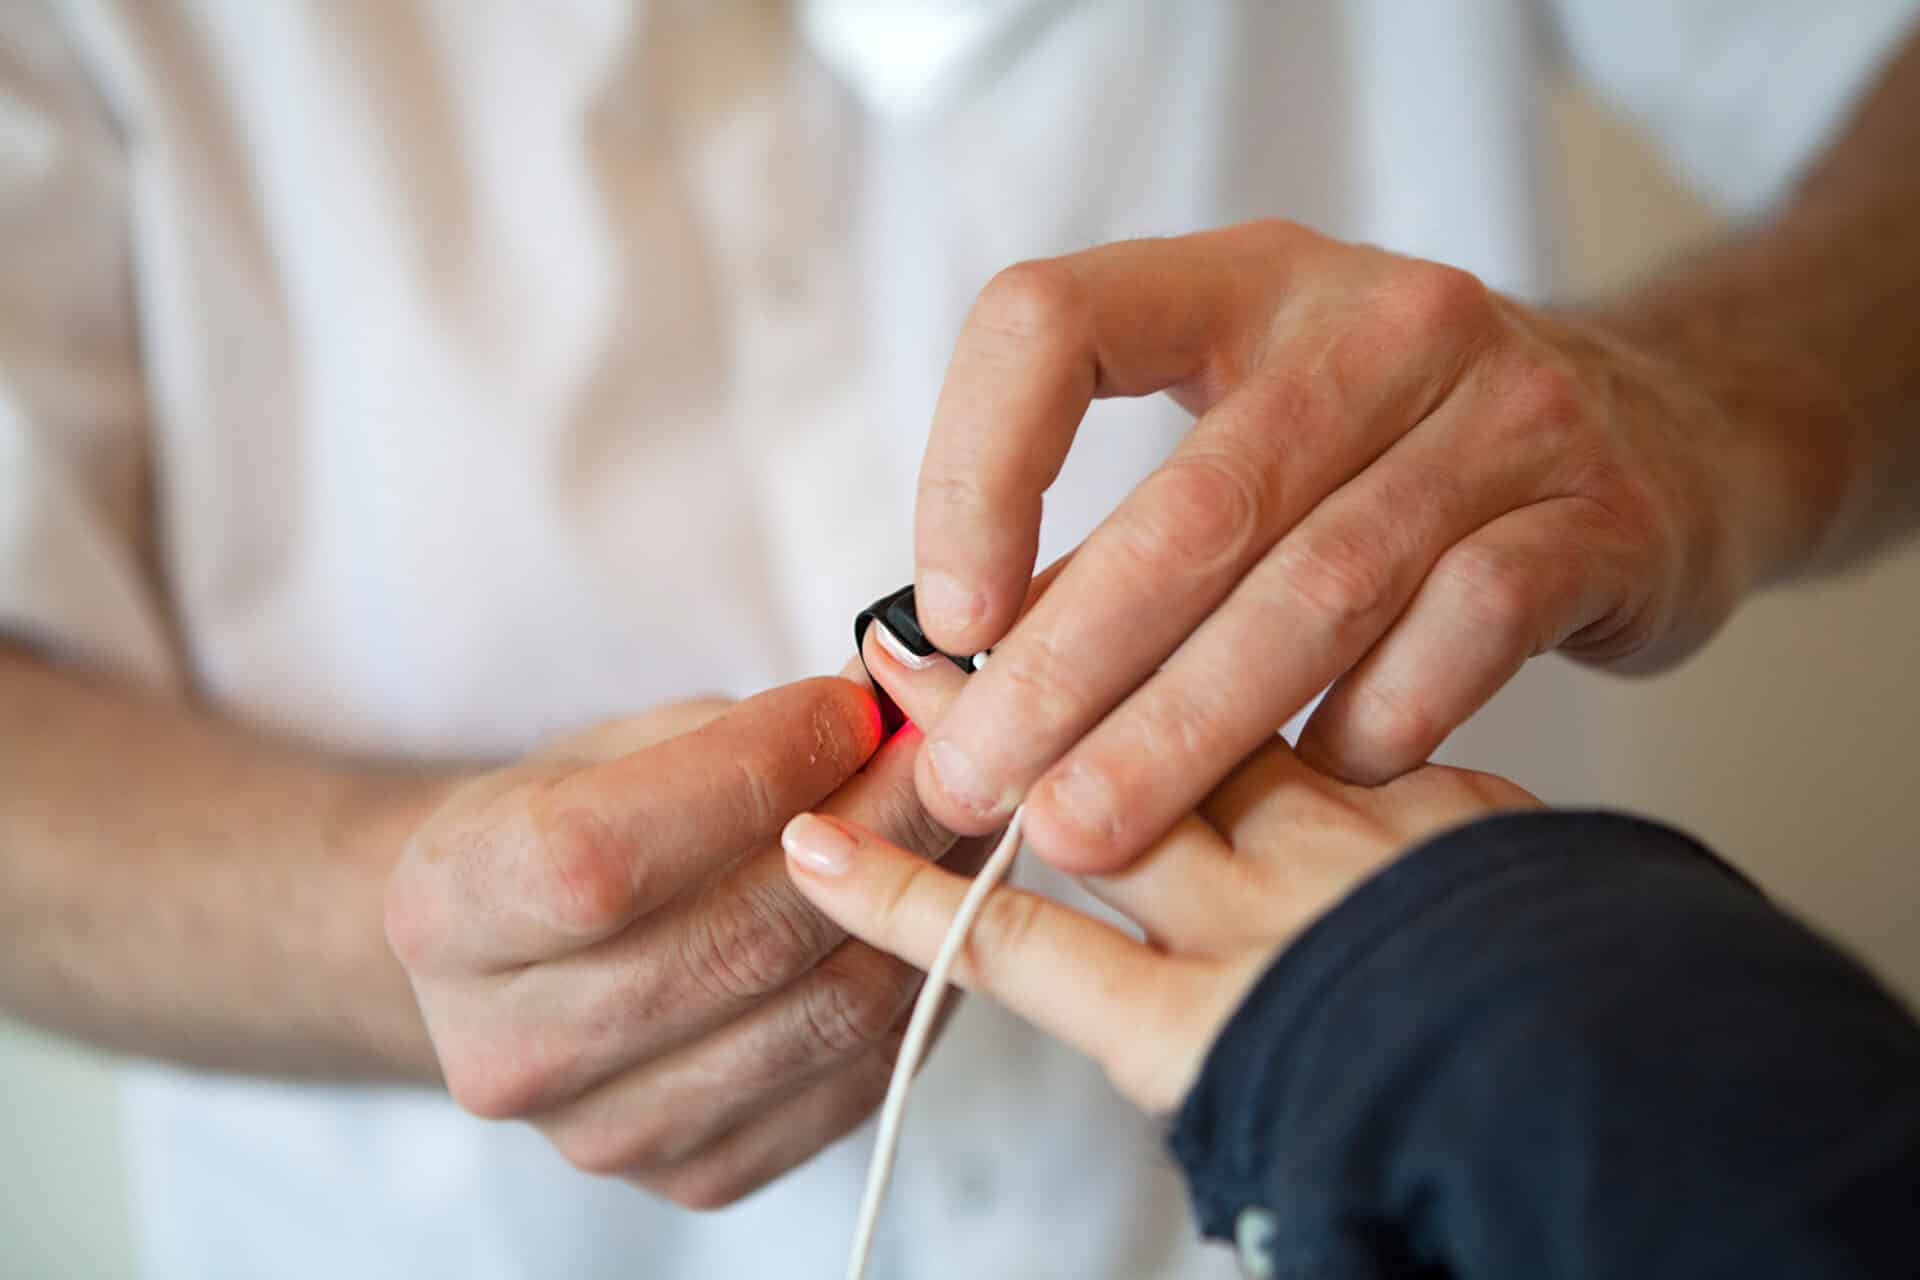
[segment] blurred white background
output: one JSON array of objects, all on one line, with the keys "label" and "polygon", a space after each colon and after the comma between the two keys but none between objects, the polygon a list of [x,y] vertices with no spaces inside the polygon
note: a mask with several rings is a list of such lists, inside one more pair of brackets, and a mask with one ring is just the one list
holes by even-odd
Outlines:
[{"label": "blurred white background", "polygon": [[[1635,684],[1588,676],[1557,697],[1568,726],[1563,756],[1528,761],[1519,778],[1554,800],[1629,806],[1689,827],[1734,857],[1773,892],[1861,955],[1914,1005],[1920,1000],[1920,853],[1908,800],[1920,786],[1920,546],[1838,583],[1772,595],[1748,606],[1705,656],[1675,675]],[[99,1057],[0,1023],[0,1278],[64,1280],[133,1276],[112,1067]],[[1567,277],[1578,288],[1605,288],[1714,230],[1713,217],[1675,183],[1631,130],[1576,93],[1564,92],[1554,101],[1554,124],[1562,139],[1561,186],[1569,221]],[[1463,763],[1481,763],[1474,740],[1497,722],[1464,732],[1450,754]],[[1575,789],[1567,780],[1596,770],[1602,776]],[[1489,709],[1490,723],[1509,713],[1510,703]]]}]

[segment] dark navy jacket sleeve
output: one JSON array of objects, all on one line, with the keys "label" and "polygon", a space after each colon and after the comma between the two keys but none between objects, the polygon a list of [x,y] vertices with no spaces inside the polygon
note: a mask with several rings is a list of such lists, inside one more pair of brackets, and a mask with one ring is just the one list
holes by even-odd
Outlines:
[{"label": "dark navy jacket sleeve", "polygon": [[1204,1232],[1243,1241],[1265,1274],[1323,1280],[1404,1276],[1515,1280],[1555,1277],[1920,1277],[1920,1027],[1858,965],[1777,909],[1739,875],[1684,835],[1633,818],[1597,813],[1542,812],[1494,817],[1437,837],[1367,882],[1275,960],[1221,1035],[1170,1134]]}]

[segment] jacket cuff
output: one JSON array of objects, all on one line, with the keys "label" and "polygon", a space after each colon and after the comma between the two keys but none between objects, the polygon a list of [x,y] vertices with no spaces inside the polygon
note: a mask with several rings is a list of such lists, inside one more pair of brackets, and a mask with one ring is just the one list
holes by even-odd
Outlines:
[{"label": "jacket cuff", "polygon": [[[1750,881],[1692,838],[1656,822],[1608,812],[1545,810],[1493,815],[1431,838],[1364,882],[1277,956],[1216,1039],[1194,1086],[1174,1118],[1168,1144],[1186,1175],[1196,1218],[1208,1238],[1233,1239],[1244,1210],[1260,1207],[1281,1116],[1298,1113],[1298,1101],[1288,1101],[1289,1086],[1302,1075],[1326,1079],[1325,1054],[1342,1052],[1345,1036],[1323,1034],[1334,1009],[1350,1030],[1355,1012],[1372,1010],[1385,1017],[1385,1037],[1366,1041],[1375,1053],[1394,1054],[1395,1010],[1420,1007],[1423,986],[1447,980],[1444,974],[1367,965],[1388,939],[1427,953],[1472,949],[1477,910],[1460,910],[1461,900],[1498,891],[1501,879],[1541,868],[1542,861],[1627,858],[1706,864],[1757,894]],[[1317,1228],[1289,1243],[1284,1220],[1269,1224],[1284,1237],[1266,1242],[1276,1256],[1294,1259],[1282,1274],[1365,1274],[1324,1253],[1331,1241]],[[1338,1159],[1340,1127],[1358,1118],[1338,1115],[1339,1101],[1328,1099],[1318,1134],[1290,1134]],[[1284,1218],[1318,1223],[1310,1206]]]}]

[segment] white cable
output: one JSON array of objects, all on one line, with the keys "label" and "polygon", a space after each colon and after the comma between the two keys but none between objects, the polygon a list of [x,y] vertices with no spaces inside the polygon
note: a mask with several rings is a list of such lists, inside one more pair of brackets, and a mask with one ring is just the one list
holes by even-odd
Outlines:
[{"label": "white cable", "polygon": [[958,909],[927,974],[924,987],[917,998],[883,1104],[847,1272],[847,1280],[863,1280],[867,1270],[876,1227],[891,1176],[907,1096],[929,1040],[947,988],[949,974],[987,895],[1005,876],[1019,848],[1023,809],[1016,808],[1000,841],[973,880]]}]

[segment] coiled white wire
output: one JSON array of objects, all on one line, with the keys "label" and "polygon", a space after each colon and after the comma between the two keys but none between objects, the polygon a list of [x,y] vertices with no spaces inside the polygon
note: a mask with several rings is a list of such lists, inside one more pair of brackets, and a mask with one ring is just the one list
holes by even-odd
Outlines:
[{"label": "coiled white wire", "polygon": [[870,1164],[847,1271],[847,1280],[865,1280],[874,1234],[891,1176],[906,1101],[944,999],[952,967],[988,894],[1005,878],[1019,848],[1024,809],[1016,808],[1000,841],[973,880],[952,921],[918,995],[882,1107],[874,1152]]}]

